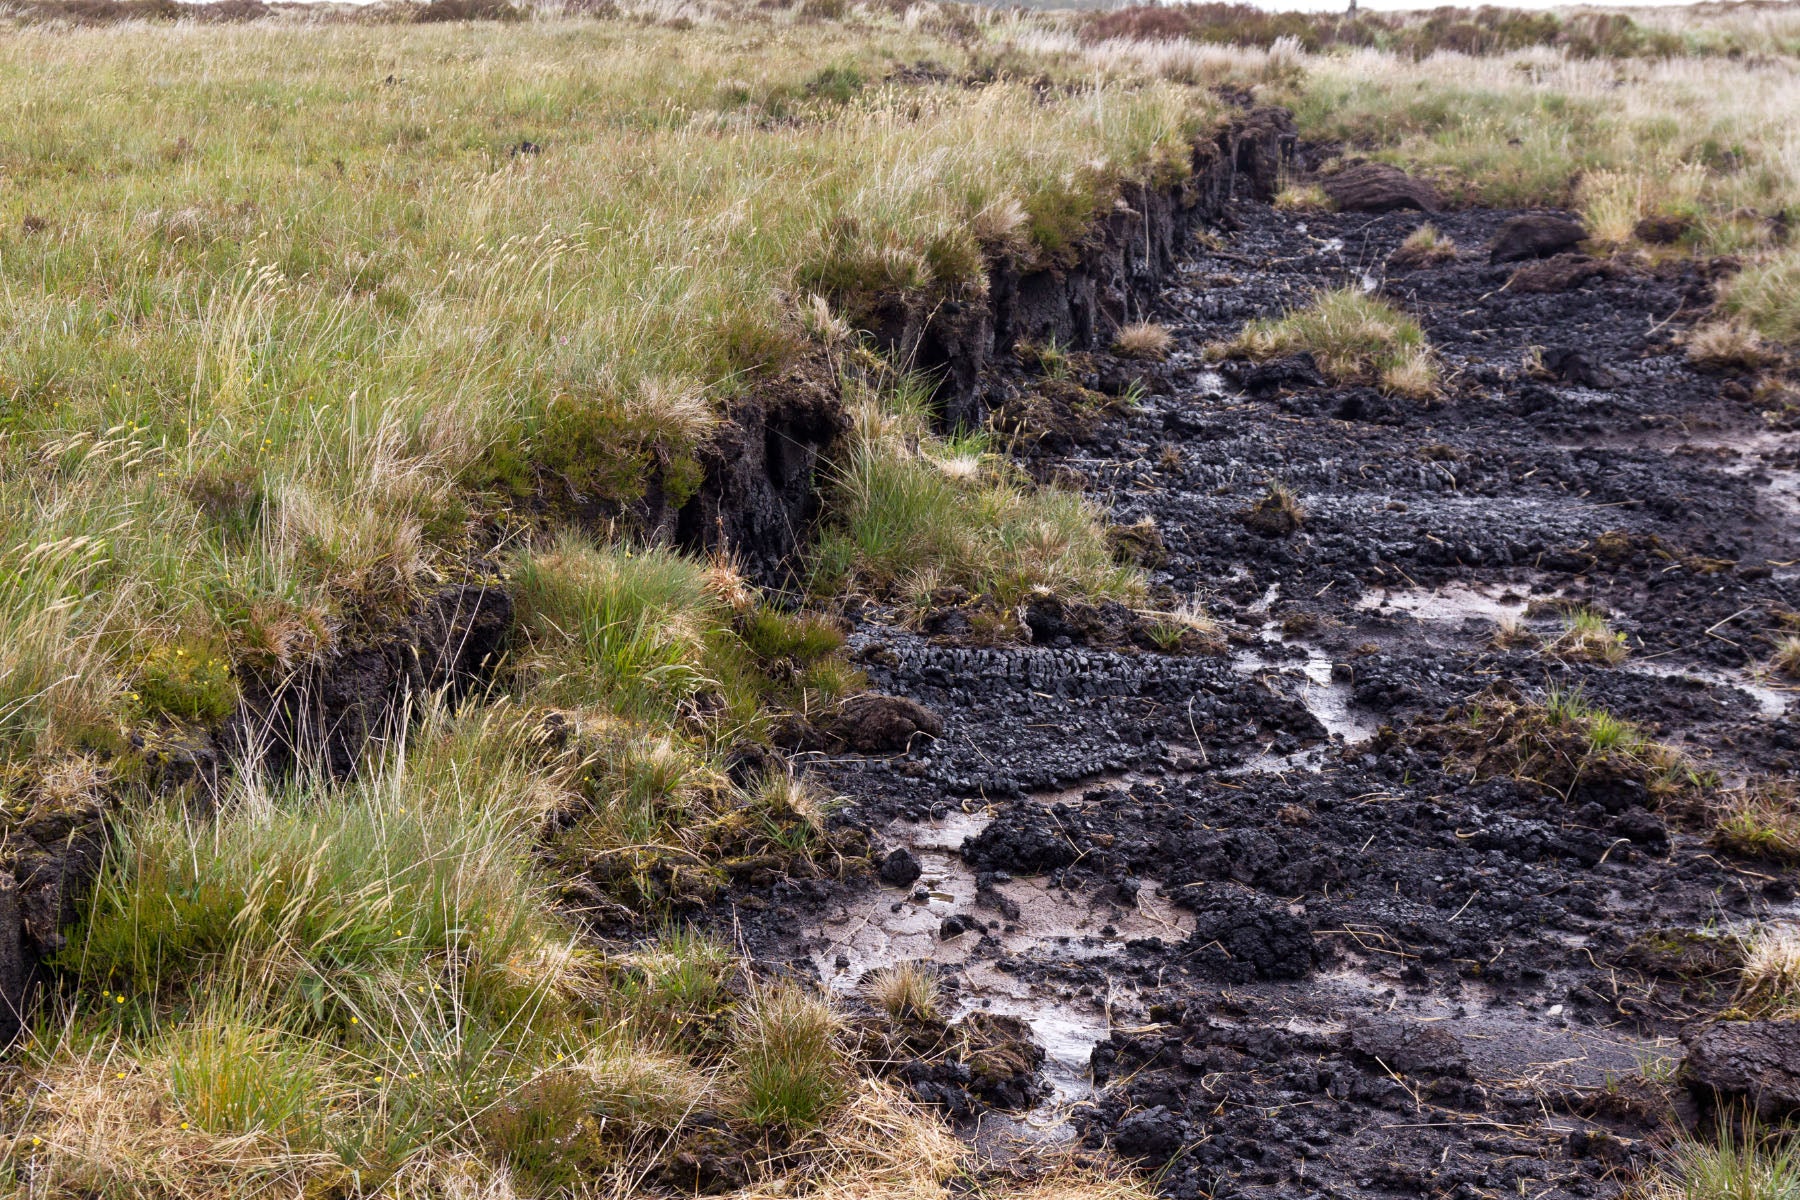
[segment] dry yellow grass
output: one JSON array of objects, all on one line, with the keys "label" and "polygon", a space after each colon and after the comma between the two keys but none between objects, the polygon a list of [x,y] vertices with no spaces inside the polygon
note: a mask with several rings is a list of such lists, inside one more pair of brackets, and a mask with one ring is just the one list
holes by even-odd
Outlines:
[{"label": "dry yellow grass", "polygon": [[1761,1019],[1786,1020],[1800,1017],[1800,933],[1790,929],[1768,929],[1754,936],[1747,947],[1736,999],[1737,1005]]},{"label": "dry yellow grass", "polygon": [[1151,322],[1136,322],[1121,327],[1114,337],[1113,348],[1115,353],[1127,358],[1159,359],[1166,355],[1173,344],[1173,336],[1165,326]]}]

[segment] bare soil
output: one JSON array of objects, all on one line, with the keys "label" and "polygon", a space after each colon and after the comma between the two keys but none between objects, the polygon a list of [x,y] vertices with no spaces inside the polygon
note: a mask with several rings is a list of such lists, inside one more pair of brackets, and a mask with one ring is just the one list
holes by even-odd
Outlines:
[{"label": "bare soil", "polygon": [[[1214,250],[1196,249],[1151,315],[1176,332],[1176,350],[1159,365],[1079,356],[1073,382],[1106,391],[1141,377],[1150,392],[1134,408],[1015,447],[1037,477],[1081,484],[1127,526],[1153,521],[1157,537],[1134,539],[1164,600],[1199,594],[1220,628],[1170,654],[1149,647],[1129,615],[1028,613],[1031,644],[981,645],[954,612],[917,629],[877,605],[860,611],[852,646],[876,687],[934,708],[945,730],[899,754],[838,756],[814,764],[882,847],[910,849],[918,879],[807,883],[741,902],[731,918],[763,961],[789,963],[849,995],[869,968],[905,958],[937,963],[958,1011],[1022,1017],[1046,1052],[1039,1087],[1009,1090],[1014,1117],[938,1093],[987,1149],[1062,1137],[1143,1163],[1169,1197],[1606,1196],[1628,1183],[1687,1101],[1670,1082],[1682,1029],[1729,1004],[1741,931],[1794,917],[1795,872],[1711,848],[1704,821],[1619,778],[1475,779],[1459,749],[1482,696],[1530,703],[1557,689],[1633,722],[1729,784],[1791,776],[1800,757],[1800,693],[1764,668],[1785,614],[1800,608],[1796,435],[1769,427],[1747,378],[1693,369],[1678,344],[1712,298],[1708,264],[1609,264],[1512,287],[1518,264],[1490,265],[1487,247],[1511,212],[1469,211],[1430,218],[1462,248],[1457,260],[1389,274],[1386,262],[1422,214],[1301,216],[1245,201],[1228,210]],[[1375,288],[1419,319],[1444,360],[1446,394],[1430,404],[1322,382],[1308,361],[1209,364],[1203,348],[1323,287]],[[1519,642],[1552,640],[1577,605],[1604,612],[1630,648],[1618,666],[1568,660]],[[1292,490],[1302,511],[1297,528],[1263,528],[1253,511],[1272,481]],[[1003,382],[996,409],[1044,384],[1023,368]]]}]

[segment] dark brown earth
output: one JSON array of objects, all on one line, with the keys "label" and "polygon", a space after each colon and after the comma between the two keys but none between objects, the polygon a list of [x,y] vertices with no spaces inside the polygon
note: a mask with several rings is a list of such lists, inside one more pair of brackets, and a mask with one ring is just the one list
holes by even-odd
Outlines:
[{"label": "dark brown earth", "polygon": [[[765,961],[788,961],[849,994],[866,968],[907,956],[935,961],[961,1011],[1021,1014],[1044,1044],[1055,1101],[1016,1127],[949,1106],[990,1149],[1001,1129],[1070,1138],[1142,1163],[1169,1197],[1616,1195],[1714,1084],[1675,1065],[1732,998],[1743,932],[1794,917],[1795,872],[1710,846],[1703,806],[1738,782],[1791,780],[1800,751],[1794,683],[1763,671],[1781,624],[1799,605],[1795,438],[1762,419],[1754,379],[1693,369],[1678,342],[1712,301],[1707,265],[1613,260],[1512,286],[1516,271],[1555,262],[1572,237],[1564,214],[1433,213],[1459,257],[1388,275],[1384,264],[1423,213],[1295,215],[1241,202],[1222,215],[1216,249],[1194,251],[1155,313],[1179,338],[1167,361],[1147,368],[1095,356],[1078,362],[1075,382],[1097,389],[1141,373],[1151,394],[1133,410],[1018,447],[1039,479],[1077,480],[1110,511],[1165,600],[1198,596],[1220,627],[1172,656],[1147,647],[1125,616],[1031,608],[1027,644],[978,645],[967,622],[930,617],[916,630],[877,606],[860,611],[852,646],[878,689],[926,704],[943,719],[942,736],[893,754],[822,757],[816,764],[896,867],[845,887],[815,881],[740,907],[735,918]],[[1421,320],[1445,365],[1445,395],[1429,404],[1324,382],[1310,361],[1208,364],[1203,347],[1326,286],[1373,287]],[[1494,710],[1529,712],[1553,691],[1610,712],[1688,755],[1699,773],[1678,802],[1630,773],[1474,773]],[[1578,605],[1606,613],[1630,649],[1622,665],[1575,661],[1542,650]],[[1259,527],[1270,483],[1293,491],[1299,521]],[[997,389],[996,411],[1044,383],[1022,368]],[[1786,1070],[1791,1025],[1756,1060]]]}]

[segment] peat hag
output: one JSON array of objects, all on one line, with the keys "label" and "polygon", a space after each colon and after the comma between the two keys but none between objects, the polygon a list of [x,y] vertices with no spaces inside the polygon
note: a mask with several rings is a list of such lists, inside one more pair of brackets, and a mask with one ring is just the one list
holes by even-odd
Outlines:
[{"label": "peat hag", "polygon": [[[1749,790],[1789,787],[1800,747],[1794,683],[1765,665],[1799,602],[1795,437],[1763,417],[1755,379],[1694,368],[1682,342],[1712,298],[1706,263],[1489,259],[1513,212],[1464,211],[1429,218],[1459,250],[1402,270],[1388,261],[1425,215],[1289,214],[1238,201],[1186,260],[1153,314],[1176,339],[1160,363],[1075,355],[1064,381],[1099,390],[1142,379],[1128,412],[1022,438],[1011,449],[1034,474],[1102,497],[1166,603],[1197,597],[1217,626],[1159,644],[1138,615],[1041,604],[1021,614],[1029,644],[984,642],[956,596],[918,620],[875,606],[856,611],[855,656],[876,687],[933,708],[944,730],[897,753],[827,757],[815,764],[891,858],[879,879],[808,886],[734,914],[755,949],[849,994],[866,970],[900,958],[935,961],[958,1010],[1022,1017],[1049,1054],[1030,1122],[1002,1130],[1071,1139],[1143,1162],[1169,1196],[1613,1195],[1677,1119],[1696,1120],[1710,1090],[1683,1082],[1681,1034],[1732,1005],[1742,933],[1795,918],[1793,870],[1717,832],[1718,810]],[[1250,322],[1344,286],[1378,293],[1422,323],[1440,372],[1434,400],[1329,383],[1308,356],[1257,363],[1208,356]],[[996,411],[1043,394],[1044,374],[1021,368],[998,384]],[[893,1069],[939,1100],[945,1076],[900,1051]]]}]

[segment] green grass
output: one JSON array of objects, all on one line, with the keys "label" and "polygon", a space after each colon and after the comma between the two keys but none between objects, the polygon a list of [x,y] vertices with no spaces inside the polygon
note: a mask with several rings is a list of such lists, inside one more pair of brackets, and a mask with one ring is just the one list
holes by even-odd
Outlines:
[{"label": "green grass", "polygon": [[1637,725],[1589,702],[1578,689],[1550,688],[1538,702],[1491,694],[1452,710],[1441,725],[1420,734],[1454,755],[1479,778],[1506,776],[1570,796],[1584,783],[1594,785],[1621,779],[1642,785],[1652,802],[1670,805],[1673,813],[1706,806],[1718,790],[1718,779],[1677,749],[1649,739]]},{"label": "green grass", "polygon": [[[0,47],[0,99],[34,119],[9,151],[0,238],[9,321],[0,336],[0,394],[7,401],[0,502],[0,756],[27,757],[116,739],[130,719],[135,647],[205,644],[230,663],[299,658],[379,630],[444,575],[471,570],[491,524],[632,503],[652,483],[677,504],[700,482],[695,453],[729,400],[809,351],[794,303],[817,290],[845,313],[875,293],[965,294],[983,287],[985,254],[1058,255],[1126,178],[1168,175],[1215,106],[1203,90],[1147,78],[1107,85],[1104,104],[1074,94],[1045,100],[1025,84],[883,83],[896,65],[928,59],[972,66],[980,54],[889,17],[855,22],[677,28],[608,20],[432,25],[252,24],[190,28],[31,29]],[[210,719],[221,689],[209,687],[170,715]],[[1060,213],[1043,243],[1005,213]]]},{"label": "green grass", "polygon": [[1593,662],[1612,667],[1621,663],[1630,655],[1625,633],[1614,630],[1603,613],[1583,607],[1569,614],[1558,637],[1546,645],[1545,653],[1567,660]]},{"label": "green grass", "polygon": [[1312,354],[1321,371],[1336,383],[1373,383],[1394,394],[1426,399],[1437,391],[1438,366],[1419,323],[1386,302],[1352,287],[1319,292],[1307,306],[1291,309],[1279,317],[1254,320],[1232,341],[1211,348],[1215,355],[1241,355],[1259,360],[1303,352]]},{"label": "green grass", "polygon": [[814,551],[811,590],[820,595],[857,587],[923,600],[944,586],[992,597],[1002,609],[1009,609],[1028,593],[1041,589],[1074,598],[1136,599],[1144,588],[1139,572],[1117,565],[1098,509],[1076,492],[1031,486],[978,434],[947,439],[931,433],[920,380],[902,379],[888,387],[863,387],[852,444],[834,470],[829,492],[833,520],[820,535]]},{"label": "green grass", "polygon": [[1761,262],[1752,263],[1724,287],[1720,306],[1727,312],[1741,317],[1766,337],[1789,344],[1800,343],[1800,254],[1789,248]]},{"label": "green grass", "polygon": [[1665,1166],[1646,1183],[1645,1194],[1657,1200],[1787,1200],[1800,1194],[1800,1164],[1787,1146],[1784,1130],[1765,1129],[1752,1120],[1740,1135],[1723,1120],[1711,1136],[1686,1135],[1677,1140]]},{"label": "green grass", "polygon": [[846,1064],[839,1042],[839,1020],[826,1004],[788,984],[758,986],[742,1009],[733,1058],[742,1092],[738,1102],[743,1116],[755,1125],[798,1132],[818,1125],[844,1092]]}]

